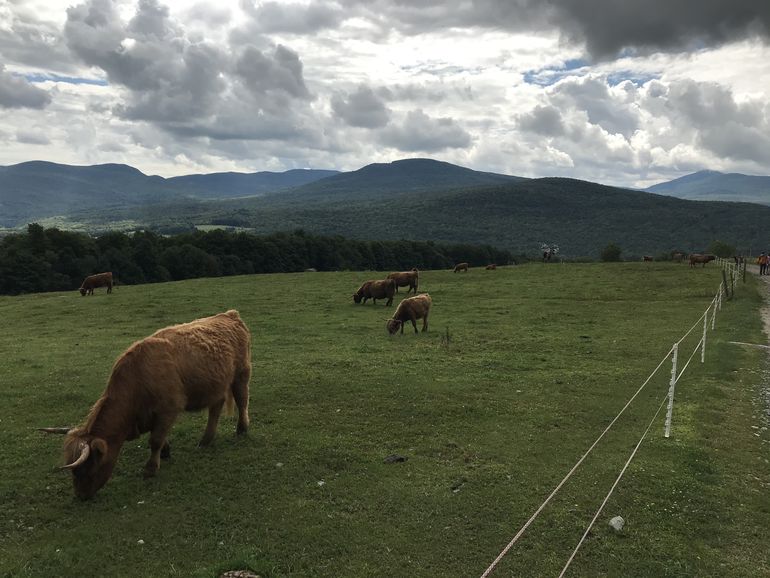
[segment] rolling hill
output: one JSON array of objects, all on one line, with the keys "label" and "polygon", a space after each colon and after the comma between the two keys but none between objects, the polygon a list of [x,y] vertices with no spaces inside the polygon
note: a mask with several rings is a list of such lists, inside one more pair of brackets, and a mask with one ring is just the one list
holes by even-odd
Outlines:
[{"label": "rolling hill", "polygon": [[689,200],[750,202],[759,204],[770,205],[770,176],[757,176],[734,173],[727,174],[715,171],[700,171],[668,182],[660,183],[645,190],[649,192],[668,195]]},{"label": "rolling hill", "polygon": [[26,224],[31,220],[60,215],[67,215],[84,210],[108,210],[130,207],[139,207],[172,201],[183,202],[186,198],[203,199],[231,198],[262,194],[308,183],[337,173],[337,171],[311,170],[292,170],[281,173],[266,172],[250,173],[218,173],[167,178],[146,175],[137,169],[123,164],[108,164],[88,166],[74,166],[41,161],[32,161],[0,168],[0,226],[12,227]]}]

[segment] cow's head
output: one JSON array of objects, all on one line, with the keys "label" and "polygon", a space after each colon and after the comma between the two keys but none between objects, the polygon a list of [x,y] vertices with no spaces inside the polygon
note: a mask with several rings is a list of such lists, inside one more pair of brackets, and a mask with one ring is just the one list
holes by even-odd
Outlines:
[{"label": "cow's head", "polygon": [[81,296],[85,296],[87,292],[87,290],[83,287],[82,286],[79,290]]},{"label": "cow's head", "polygon": [[357,293],[353,294],[353,299],[356,304],[360,303],[362,299],[362,294],[360,293]]},{"label": "cow's head", "polygon": [[70,470],[73,476],[73,483],[75,494],[82,499],[90,499],[110,478],[120,450],[120,444],[114,444],[111,448],[105,440],[88,433],[80,428],[56,428],[40,428],[41,431],[58,434],[66,434],[64,445],[64,457],[65,465],[60,468]]},{"label": "cow's head", "polygon": [[392,335],[398,332],[402,325],[402,321],[394,319],[388,319],[386,326],[388,331],[390,335]]}]

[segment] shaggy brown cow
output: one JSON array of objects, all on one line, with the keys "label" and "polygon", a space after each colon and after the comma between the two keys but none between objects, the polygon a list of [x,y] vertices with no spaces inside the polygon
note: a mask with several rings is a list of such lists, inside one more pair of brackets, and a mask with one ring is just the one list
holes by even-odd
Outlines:
[{"label": "shaggy brown cow", "polygon": [[396,282],[392,279],[385,279],[383,280],[370,280],[363,283],[356,293],[353,294],[353,299],[355,303],[365,303],[370,297],[376,306],[376,300],[387,298],[386,306],[391,306],[396,290]]},{"label": "shaggy brown cow", "polygon": [[396,283],[396,294],[400,291],[397,289],[401,286],[408,286],[407,294],[412,291],[416,294],[418,283],[419,272],[415,267],[411,271],[401,272],[393,272],[387,275],[386,279],[393,279]]},{"label": "shaggy brown cow", "polygon": [[496,264],[488,264],[485,269],[488,270],[496,270],[497,266]]},{"label": "shaggy brown cow", "polygon": [[469,268],[469,264],[467,262],[463,262],[463,263],[456,264],[454,268],[454,272],[462,271],[467,272]]},{"label": "shaggy brown cow", "polygon": [[646,262],[652,262],[653,260],[653,258],[654,257],[645,255],[642,259]]},{"label": "shaggy brown cow", "polygon": [[697,264],[702,264],[702,267],[705,267],[705,264],[715,259],[715,255],[705,254],[691,254],[689,257],[689,261],[690,267],[694,267],[696,263]]},{"label": "shaggy brown cow", "polygon": [[103,287],[107,287],[107,293],[111,293],[113,286],[113,276],[111,272],[105,272],[86,277],[79,289],[81,295],[85,296],[86,294],[93,295],[95,288]]},{"label": "shaggy brown cow", "polygon": [[73,428],[44,428],[49,433],[67,433],[64,445],[65,469],[72,471],[75,494],[82,499],[90,498],[109,480],[123,444],[149,431],[151,455],[144,468],[144,478],[154,476],[160,465],[160,458],[170,456],[167,436],[178,414],[184,411],[196,411],[208,408],[208,424],[199,445],[208,445],[214,437],[221,412],[226,401],[229,407],[234,402],[238,409],[237,434],[245,433],[248,428],[249,383],[251,368],[250,333],[236,310],[230,310],[225,313],[162,329],[130,346],[115,362],[106,389],[92,408],[83,425]]},{"label": "shaggy brown cow", "polygon": [[391,335],[396,333],[400,328],[402,335],[405,322],[411,320],[416,334],[418,332],[416,322],[417,319],[423,319],[423,324],[422,331],[425,332],[428,328],[428,318],[432,302],[430,295],[425,293],[402,300],[397,308],[392,318],[387,321],[386,326],[388,331]]}]

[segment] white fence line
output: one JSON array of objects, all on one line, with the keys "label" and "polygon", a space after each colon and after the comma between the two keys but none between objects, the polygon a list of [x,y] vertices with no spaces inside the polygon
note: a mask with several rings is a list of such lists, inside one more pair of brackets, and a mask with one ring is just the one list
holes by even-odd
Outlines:
[{"label": "white fence line", "polygon": [[[669,438],[673,411],[673,405],[675,385],[684,373],[697,352],[701,349],[701,362],[705,362],[705,345],[709,311],[713,309],[710,328],[714,331],[716,314],[722,308],[722,296],[725,291],[724,283],[720,283],[718,291],[696,323],[678,340],[672,346],[658,365],[610,423],[526,522],[482,574],[480,578],[486,578],[539,515],[546,506],[582,463],[664,364],[671,354],[672,366],[669,390],[638,443],[631,454],[606,497],[562,571],[560,578],[564,574],[602,510],[627,468],[658,415],[664,403],[668,400],[668,406],[664,437]],[[703,334],[682,370],[677,373],[677,366],[679,345],[703,321]],[[737,274],[731,276],[731,283],[733,291],[737,282]]]}]

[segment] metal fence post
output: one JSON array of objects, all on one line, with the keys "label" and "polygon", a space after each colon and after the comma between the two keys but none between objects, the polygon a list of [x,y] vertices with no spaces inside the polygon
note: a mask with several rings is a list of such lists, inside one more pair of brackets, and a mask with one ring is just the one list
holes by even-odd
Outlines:
[{"label": "metal fence post", "polygon": [[707,334],[707,330],[708,314],[710,306],[708,307],[704,314],[703,333],[702,339],[701,358],[701,363],[705,363],[705,353]]},{"label": "metal fence post", "polygon": [[717,298],[715,295],[715,299],[713,303],[713,309],[712,314],[711,327],[712,331],[713,331],[715,327],[715,323],[717,308]]},{"label": "metal fence post", "polygon": [[672,364],[668,404],[665,426],[665,432],[664,436],[669,439],[670,433],[672,417],[673,407],[674,393],[677,376],[678,342],[673,347]]}]

